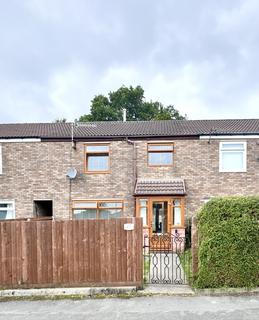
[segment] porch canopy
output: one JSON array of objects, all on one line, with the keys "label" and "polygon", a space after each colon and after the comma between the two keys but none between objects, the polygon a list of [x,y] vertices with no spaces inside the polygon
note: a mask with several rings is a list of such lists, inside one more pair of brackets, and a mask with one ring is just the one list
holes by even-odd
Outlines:
[{"label": "porch canopy", "polygon": [[161,180],[155,179],[150,180],[144,179],[137,179],[135,190],[134,194],[137,196],[150,195],[185,195],[186,191],[185,190],[185,184],[183,179],[172,179],[168,180],[160,179]]}]

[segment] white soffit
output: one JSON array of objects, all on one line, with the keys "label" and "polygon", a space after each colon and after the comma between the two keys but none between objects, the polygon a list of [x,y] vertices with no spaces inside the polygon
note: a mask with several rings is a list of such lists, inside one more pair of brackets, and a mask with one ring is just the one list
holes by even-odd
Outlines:
[{"label": "white soffit", "polygon": [[0,174],[4,173],[3,172],[2,167],[2,147],[0,144]]},{"label": "white soffit", "polygon": [[202,140],[210,140],[225,139],[229,140],[234,139],[232,140],[239,139],[259,139],[259,135],[209,135],[199,136],[199,139]]},{"label": "white soffit", "polygon": [[12,138],[8,139],[0,139],[0,143],[8,143],[6,142],[13,143],[28,142],[41,142],[41,139],[39,138]]}]

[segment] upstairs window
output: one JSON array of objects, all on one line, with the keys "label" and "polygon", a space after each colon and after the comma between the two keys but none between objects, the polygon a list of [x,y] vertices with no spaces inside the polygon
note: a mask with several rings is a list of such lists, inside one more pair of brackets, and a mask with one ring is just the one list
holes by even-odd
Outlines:
[{"label": "upstairs window", "polygon": [[123,208],[123,201],[116,201],[118,200],[110,201],[94,201],[88,200],[90,201],[74,201],[73,206],[73,213],[74,219],[108,219],[119,218],[122,216]]},{"label": "upstairs window", "polygon": [[14,201],[10,201],[0,200],[0,220],[13,219],[15,219],[15,210]]},{"label": "upstairs window", "polygon": [[219,166],[219,171],[222,172],[246,172],[246,142],[220,142]]},{"label": "upstairs window", "polygon": [[105,173],[109,172],[110,168],[110,161],[109,156],[110,148],[109,144],[100,144],[96,145],[88,144],[90,145],[85,145],[85,172],[88,173]]},{"label": "upstairs window", "polygon": [[174,147],[173,143],[157,144],[159,143],[151,143],[149,144],[148,145],[148,165],[151,166],[169,166],[173,165],[173,159]]}]

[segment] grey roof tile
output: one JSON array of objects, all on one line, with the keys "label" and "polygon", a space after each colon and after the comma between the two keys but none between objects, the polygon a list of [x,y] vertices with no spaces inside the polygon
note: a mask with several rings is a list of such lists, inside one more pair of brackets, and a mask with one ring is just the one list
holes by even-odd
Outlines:
[{"label": "grey roof tile", "polygon": [[[75,138],[94,138],[149,137],[175,137],[196,136],[214,134],[220,135],[249,134],[259,134],[259,119],[229,119],[227,120],[177,120],[155,121],[101,122],[92,122],[86,123],[82,126],[75,127],[74,134]],[[71,138],[71,123],[24,123],[22,124],[0,124],[0,138],[26,138],[67,139]]]}]

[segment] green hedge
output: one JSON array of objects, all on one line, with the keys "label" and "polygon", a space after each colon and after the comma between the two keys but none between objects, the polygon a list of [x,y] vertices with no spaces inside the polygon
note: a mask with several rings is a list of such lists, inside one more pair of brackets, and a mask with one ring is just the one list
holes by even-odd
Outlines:
[{"label": "green hedge", "polygon": [[198,215],[199,249],[198,258],[199,256],[199,269],[195,282],[196,287],[201,288],[240,287],[254,287],[259,285],[259,197],[227,197],[223,198],[216,198],[211,200],[203,206]]}]

